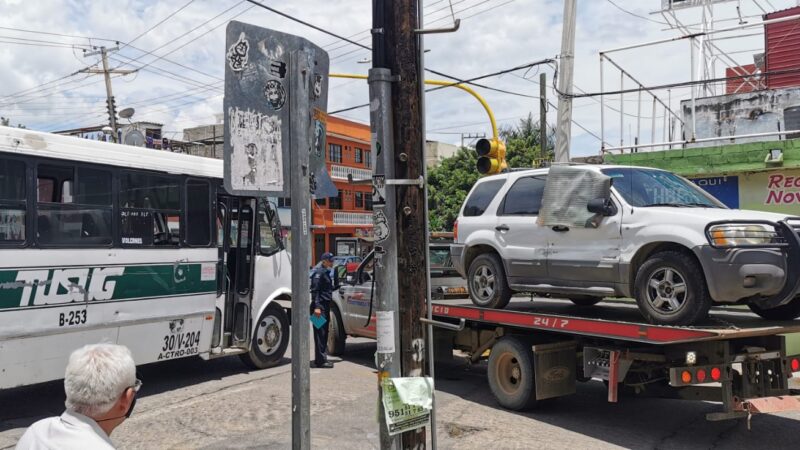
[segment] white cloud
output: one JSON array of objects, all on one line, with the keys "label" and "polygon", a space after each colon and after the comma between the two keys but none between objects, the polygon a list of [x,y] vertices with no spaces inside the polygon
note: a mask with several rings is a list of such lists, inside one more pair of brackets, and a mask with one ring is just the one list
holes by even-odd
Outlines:
[{"label": "white cloud", "polygon": [[[303,36],[326,47],[330,51],[332,72],[366,73],[370,65],[357,63],[371,53],[238,0],[198,0],[112,57],[112,67],[133,68],[155,61],[135,74],[112,80],[118,109],[133,105],[137,111],[134,119],[162,122],[169,132],[213,122],[222,105],[221,89],[224,65],[224,26],[233,16],[243,13],[238,20]],[[48,130],[100,124],[105,120],[105,91],[101,75],[79,75],[52,83],[48,89],[27,96],[5,97],[67,75],[98,61],[98,57],[84,58],[81,50],[43,45],[115,45],[111,42],[0,30],[0,114],[34,128]],[[562,0],[451,0],[458,17],[464,19],[458,33],[425,35],[425,66],[464,79],[559,54],[560,49]],[[0,0],[0,26],[46,32],[130,41],[185,4],[187,0],[156,1],[152,0],[81,1],[53,0],[22,1]],[[626,14],[605,1],[579,0],[575,84],[586,91],[599,91],[598,50],[678,35],[676,31],[663,31],[663,26]],[[350,36],[368,46],[371,12],[367,0],[312,0],[281,2],[265,0],[266,4],[344,36]],[[685,81],[689,78],[689,45],[684,42],[617,54],[613,57],[645,84]],[[427,129],[445,132],[490,132],[482,107],[465,93],[452,89],[427,95]],[[478,89],[490,104],[501,123],[509,124],[531,112],[538,117],[538,100]],[[366,81],[332,80],[329,95],[329,111],[367,103],[368,97]],[[480,81],[489,86],[538,97],[539,86],[520,77],[525,71]],[[600,107],[594,99],[575,99],[574,119],[593,133],[600,135]],[[448,26],[450,12],[445,1],[426,1],[426,24],[433,27]],[[573,155],[596,154],[600,148],[597,139],[573,125]],[[657,1],[615,0],[620,6],[660,22],[661,16],[647,14],[661,4]],[[619,142],[619,113],[606,109],[606,141]],[[719,41],[724,48],[756,49],[764,44],[755,37],[748,42]],[[554,72],[550,66],[529,71],[526,77],[538,83],[537,70],[545,71],[550,85]],[[368,122],[368,110],[364,108],[343,113],[348,117]],[[459,143],[460,135],[430,133],[429,138]],[[619,88],[618,74],[607,71],[606,90]],[[736,16],[732,4],[716,6],[720,17]],[[626,112],[636,113],[635,95],[630,93],[625,101]],[[760,12],[747,0],[741,4],[745,15]],[[793,0],[772,0],[778,9],[795,5]],[[650,120],[642,121],[643,140],[649,140]],[[636,129],[636,119],[626,118],[622,130]],[[673,91],[674,102],[689,92],[684,89]],[[697,21],[695,12],[682,12],[683,19]],[[652,104],[645,100],[642,114],[650,116]],[[740,63],[752,62],[748,53],[736,56]],[[609,99],[611,108],[619,108],[619,97]],[[165,60],[153,61],[155,56],[170,52]],[[227,9],[233,9],[208,23],[202,24]],[[551,109],[547,122],[555,122],[555,111]],[[719,62],[716,69],[718,77],[726,64]],[[548,89],[549,100],[556,103],[554,92]],[[151,51],[163,46],[149,56],[138,50]],[[48,42],[22,41],[18,39],[36,39]],[[37,45],[14,45],[11,41]]]}]

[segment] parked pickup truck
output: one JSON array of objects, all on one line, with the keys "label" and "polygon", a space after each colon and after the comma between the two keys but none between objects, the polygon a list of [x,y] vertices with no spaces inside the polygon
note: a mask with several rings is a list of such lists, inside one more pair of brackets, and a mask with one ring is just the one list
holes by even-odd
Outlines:
[{"label": "parked pickup truck", "polygon": [[686,179],[662,170],[634,167],[585,165],[508,172],[480,179],[471,190],[458,216],[451,256],[456,270],[467,279],[470,297],[477,307],[504,308],[515,291],[564,297],[581,306],[594,305],[606,297],[634,297],[642,314],[651,324],[688,325],[704,320],[713,304],[745,304],[764,319],[788,320],[800,317],[800,218],[771,213],[730,209]]}]

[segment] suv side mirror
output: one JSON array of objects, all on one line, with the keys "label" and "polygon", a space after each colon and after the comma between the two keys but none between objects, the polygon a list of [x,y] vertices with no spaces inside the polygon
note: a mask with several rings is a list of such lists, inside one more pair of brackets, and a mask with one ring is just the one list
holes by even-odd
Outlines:
[{"label": "suv side mirror", "polygon": [[606,198],[596,198],[589,201],[587,205],[587,211],[604,216],[612,216],[616,213],[616,209],[610,199]]}]

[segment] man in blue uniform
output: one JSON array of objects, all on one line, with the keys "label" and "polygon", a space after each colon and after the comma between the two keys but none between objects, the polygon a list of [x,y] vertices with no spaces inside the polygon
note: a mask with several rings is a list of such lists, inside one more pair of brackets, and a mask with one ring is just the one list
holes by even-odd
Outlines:
[{"label": "man in blue uniform", "polygon": [[331,269],[334,263],[333,254],[326,252],[321,257],[320,265],[315,268],[311,276],[311,292],[312,300],[310,313],[316,316],[325,318],[325,323],[319,328],[313,326],[315,349],[315,359],[311,365],[320,368],[332,368],[333,364],[327,360],[327,351],[328,332],[330,317],[330,303],[332,299],[332,293],[335,288],[335,284],[331,274]]}]

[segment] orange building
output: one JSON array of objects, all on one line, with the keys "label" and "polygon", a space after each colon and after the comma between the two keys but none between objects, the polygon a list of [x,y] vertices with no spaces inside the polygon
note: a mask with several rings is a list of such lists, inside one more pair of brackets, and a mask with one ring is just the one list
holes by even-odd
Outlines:
[{"label": "orange building", "polygon": [[373,223],[372,214],[372,184],[349,184],[348,175],[354,180],[371,180],[372,174],[370,144],[370,130],[369,125],[331,116],[327,120],[327,138],[326,163],[329,173],[339,192],[338,198],[317,199],[313,204],[313,261],[317,261],[323,252],[329,251],[337,255],[337,241],[341,242],[349,238],[358,238],[359,245],[358,254],[364,253],[371,245]]}]

